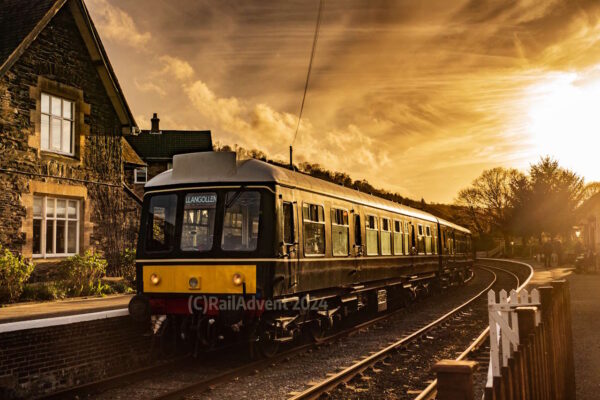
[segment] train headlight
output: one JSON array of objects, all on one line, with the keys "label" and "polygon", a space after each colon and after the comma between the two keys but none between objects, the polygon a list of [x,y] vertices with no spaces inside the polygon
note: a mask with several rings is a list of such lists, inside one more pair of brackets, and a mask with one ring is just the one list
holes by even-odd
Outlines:
[{"label": "train headlight", "polygon": [[195,289],[198,287],[199,282],[197,278],[195,277],[191,277],[188,282],[190,287],[190,288]]},{"label": "train headlight", "polygon": [[232,278],[232,281],[235,286],[241,286],[244,280],[242,275],[238,273],[235,273]]},{"label": "train headlight", "polygon": [[158,285],[160,282],[160,277],[155,273],[153,273],[150,277],[150,282],[154,285]]}]

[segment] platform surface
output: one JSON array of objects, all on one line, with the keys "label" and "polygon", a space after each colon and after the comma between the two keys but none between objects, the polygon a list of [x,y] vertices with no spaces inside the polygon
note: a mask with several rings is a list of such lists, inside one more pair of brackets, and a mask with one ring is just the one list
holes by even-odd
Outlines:
[{"label": "platform surface", "polygon": [[576,379],[577,399],[598,399],[600,395],[600,280],[599,274],[571,274],[568,279],[570,284],[574,357]]},{"label": "platform surface", "polygon": [[14,304],[2,307],[0,307],[0,324],[51,318],[61,317],[112,310],[126,309],[130,299],[134,296],[130,294],[125,295],[120,294],[118,295],[110,295],[103,297],[93,297],[77,298],[44,302],[33,302]]}]

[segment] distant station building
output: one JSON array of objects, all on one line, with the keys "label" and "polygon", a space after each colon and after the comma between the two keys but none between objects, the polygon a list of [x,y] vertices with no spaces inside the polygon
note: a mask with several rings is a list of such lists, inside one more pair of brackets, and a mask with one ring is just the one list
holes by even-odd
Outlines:
[{"label": "distant station building", "polygon": [[123,185],[124,169],[144,167],[145,163],[123,139],[138,128],[83,0],[1,0],[0,8],[0,244],[37,261],[51,262],[97,247],[105,251],[117,251],[118,247],[134,241],[137,229],[139,207]]},{"label": "distant station building", "polygon": [[143,194],[143,186],[148,180],[165,171],[172,168],[172,160],[175,155],[187,153],[209,151],[213,150],[212,144],[211,131],[207,130],[196,131],[190,130],[161,130],[160,125],[160,120],[155,112],[151,120],[151,130],[142,130],[138,135],[129,135],[125,139],[131,147],[134,153],[138,154],[145,165],[138,165],[126,172],[126,183],[133,186],[138,195]]}]

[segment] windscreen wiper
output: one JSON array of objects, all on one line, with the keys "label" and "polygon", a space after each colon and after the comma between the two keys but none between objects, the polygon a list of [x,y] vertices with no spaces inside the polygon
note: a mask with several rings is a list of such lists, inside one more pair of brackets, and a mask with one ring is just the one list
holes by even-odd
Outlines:
[{"label": "windscreen wiper", "polygon": [[230,208],[233,203],[239,198],[245,188],[243,185],[241,188],[236,191],[232,198],[225,204],[225,209],[226,209]]}]

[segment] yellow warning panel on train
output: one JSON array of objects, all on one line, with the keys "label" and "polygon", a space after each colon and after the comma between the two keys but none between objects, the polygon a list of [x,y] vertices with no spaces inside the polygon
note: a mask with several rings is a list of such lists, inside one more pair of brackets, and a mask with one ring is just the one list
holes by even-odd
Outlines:
[{"label": "yellow warning panel on train", "polygon": [[143,285],[145,293],[179,293],[236,294],[244,294],[244,285],[246,294],[256,294],[256,265],[144,265],[143,270]]}]

